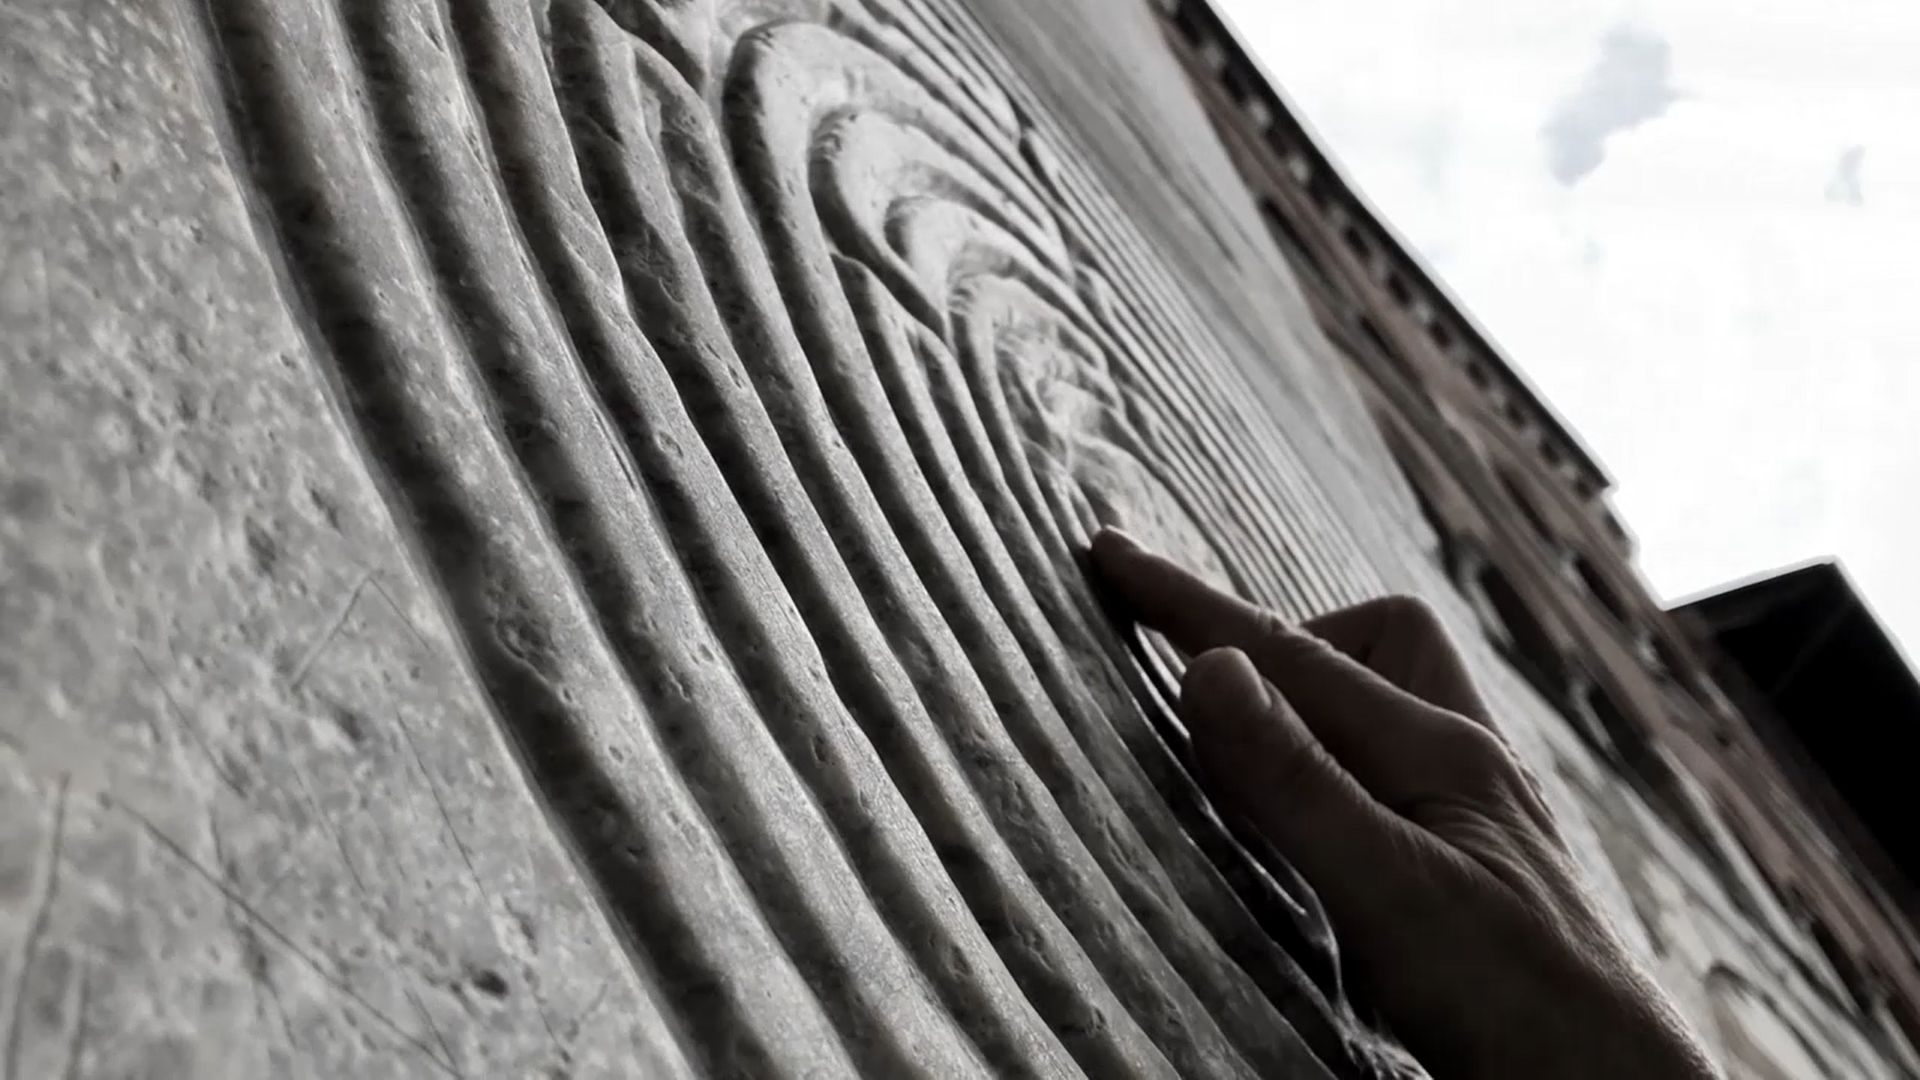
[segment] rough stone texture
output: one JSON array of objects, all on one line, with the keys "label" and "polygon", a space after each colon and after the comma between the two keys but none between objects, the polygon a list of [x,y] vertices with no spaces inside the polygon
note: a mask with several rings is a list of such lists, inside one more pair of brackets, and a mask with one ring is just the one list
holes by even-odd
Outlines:
[{"label": "rough stone texture", "polygon": [[[7,6],[5,628],[0,1049],[9,1075],[596,1075],[885,1073],[1414,1074],[1347,1006],[1334,979],[1324,921],[1280,862],[1248,856],[1197,799],[1165,708],[1168,658],[1127,649],[1082,581],[1076,552],[1097,520],[1121,520],[1249,591],[1320,607],[1378,584],[1272,421],[1202,314],[1048,108],[969,14],[938,4],[612,4],[236,3]],[[1117,41],[1152,41],[1143,18]]]},{"label": "rough stone texture", "polygon": [[[1116,630],[1085,583],[1078,551],[1098,521],[1117,521],[1293,616],[1402,587],[1434,595],[1467,633],[1472,617],[1427,564],[1409,499],[1144,9],[1093,0],[551,0],[218,0],[136,4],[0,0],[0,318],[0,1076],[141,1076],[1115,1075],[1420,1075],[1340,992],[1324,918],[1282,861],[1242,847],[1196,794],[1168,705],[1178,659]],[[1630,910],[1590,821],[1610,805],[1656,844],[1665,828],[1561,737],[1563,726],[1489,650],[1475,649],[1527,752],[1593,789],[1552,786],[1599,884]],[[1744,1017],[1740,987],[1711,1006]]]}]

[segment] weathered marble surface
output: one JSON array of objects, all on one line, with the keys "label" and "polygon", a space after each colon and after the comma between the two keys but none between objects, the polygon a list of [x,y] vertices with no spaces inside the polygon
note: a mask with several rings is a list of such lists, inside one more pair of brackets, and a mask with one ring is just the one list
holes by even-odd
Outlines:
[{"label": "weathered marble surface", "polygon": [[1078,144],[971,15],[943,3],[469,2],[216,3],[7,5],[6,288],[3,748],[0,752],[0,1051],[8,1076],[889,1074],[1414,1075],[1340,996],[1323,919],[1281,863],[1242,851],[1197,797],[1165,706],[1171,661],[1121,640],[1081,578],[1078,550],[1098,520],[1122,521],[1248,591],[1321,607],[1375,585],[1256,391]]},{"label": "weathered marble surface", "polygon": [[[1143,10],[1102,0],[329,0],[0,0],[0,1076],[602,1076],[883,1074],[1418,1075],[1339,995],[1323,920],[1280,862],[1244,852],[1196,797],[1166,705],[1177,661],[1117,635],[1083,580],[1077,549],[1097,520],[1119,521],[1296,616],[1399,587],[1434,595],[1471,641],[1472,621],[1425,560],[1413,510]],[[1667,953],[1675,983],[1747,963],[1687,1006],[1749,1032],[1759,992],[1815,1015],[1819,998],[1510,671],[1474,653],[1617,911],[1690,947]]]}]

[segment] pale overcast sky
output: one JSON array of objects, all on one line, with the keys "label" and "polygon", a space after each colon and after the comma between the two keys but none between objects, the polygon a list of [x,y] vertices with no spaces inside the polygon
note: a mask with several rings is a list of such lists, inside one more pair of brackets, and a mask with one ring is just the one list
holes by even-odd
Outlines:
[{"label": "pale overcast sky", "polygon": [[1670,600],[1772,567],[1835,554],[1914,658],[1920,646],[1920,218],[1920,0],[1672,0],[1656,5],[1594,0],[1477,0],[1216,0],[1365,194],[1447,283],[1616,477],[1615,507],[1640,542],[1640,565],[1658,593]]}]

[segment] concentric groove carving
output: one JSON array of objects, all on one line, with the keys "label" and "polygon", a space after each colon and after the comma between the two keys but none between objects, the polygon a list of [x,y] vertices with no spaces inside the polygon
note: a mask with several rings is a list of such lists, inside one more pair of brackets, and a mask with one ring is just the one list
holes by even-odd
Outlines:
[{"label": "concentric groove carving", "polygon": [[672,1021],[662,1068],[716,1073],[1372,1075],[1410,1071],[1346,1006],[1313,898],[1272,854],[1248,855],[1197,794],[1167,702],[1179,662],[1152,643],[1123,643],[1080,577],[1078,554],[1097,521],[1118,520],[1187,555],[1233,586],[1294,608],[1335,603],[1374,584],[1278,432],[1235,389],[1236,375],[1144,244],[1017,93],[1017,81],[961,16],[912,4],[476,0],[458,10],[407,0],[312,6],[230,0],[209,10],[233,122],[337,398],[503,728],[593,881],[648,999]]}]

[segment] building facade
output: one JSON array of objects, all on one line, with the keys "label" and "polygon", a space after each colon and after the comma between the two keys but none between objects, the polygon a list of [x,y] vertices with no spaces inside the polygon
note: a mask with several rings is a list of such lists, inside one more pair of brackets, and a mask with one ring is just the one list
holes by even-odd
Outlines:
[{"label": "building facade", "polygon": [[[1771,977],[1700,955],[1679,956],[1671,939],[1690,919],[1722,916],[1674,904],[1651,879],[1627,884],[1669,983],[1696,1000],[1695,1018],[1709,1030],[1730,1025],[1724,1059],[1736,1074],[1847,1076],[1858,1066],[1819,1051],[1823,1028],[1853,1027],[1895,1074],[1911,1074],[1920,1037],[1920,966],[1908,873],[1862,832],[1856,810],[1844,798],[1815,801],[1807,785],[1854,784],[1878,800],[1882,832],[1902,833],[1890,776],[1866,782],[1811,761],[1791,735],[1777,736],[1768,703],[1743,680],[1744,708],[1722,686],[1742,670],[1702,608],[1665,612],[1632,568],[1633,540],[1606,504],[1610,481],[1597,462],[1353,188],[1233,31],[1205,2],[1158,2],[1166,35],[1327,337],[1350,367],[1431,532],[1431,556],[1478,615],[1484,634],[1603,763],[1611,779],[1646,804],[1723,886],[1746,931],[1772,936],[1792,967],[1808,1018],[1776,1017],[1801,1048],[1770,1059],[1762,1041],[1742,1047],[1752,1002],[1727,1010],[1724,987],[1742,986],[1735,996],[1787,997]],[[1833,676],[1809,687],[1856,726],[1860,759],[1898,760],[1903,735],[1865,736],[1913,722],[1912,674],[1881,634],[1875,682]],[[1775,649],[1792,655],[1825,621],[1803,615],[1771,623]],[[1634,838],[1614,835],[1609,853],[1626,874],[1645,857]],[[1861,686],[1898,687],[1867,705]]]},{"label": "building facade", "polygon": [[1637,583],[1598,468],[1356,200],[1206,8],[1076,0],[9,0],[0,6],[0,904],[0,1075],[96,1077],[1267,1076],[1416,1080],[1424,1073],[1339,980],[1335,936],[1299,876],[1219,820],[1194,778],[1173,705],[1182,659],[1113,617],[1084,566],[1088,536],[1110,522],[1293,619],[1401,591],[1433,601],[1543,785],[1603,900],[1726,1062],[1745,1075],[1893,1077],[1911,1073],[1911,938],[1716,688],[1707,634],[1658,610]]}]

